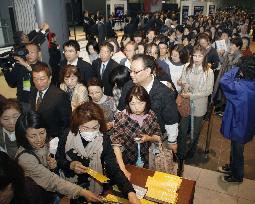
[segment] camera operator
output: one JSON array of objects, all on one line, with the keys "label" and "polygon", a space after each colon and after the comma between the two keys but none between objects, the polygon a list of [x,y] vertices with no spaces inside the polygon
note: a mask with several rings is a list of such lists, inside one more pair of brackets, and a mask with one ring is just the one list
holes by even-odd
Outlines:
[{"label": "camera operator", "polygon": [[39,62],[40,54],[40,48],[37,44],[31,43],[29,43],[25,45],[25,46],[28,52],[28,53],[24,58],[17,56],[13,57],[16,61],[15,65],[14,66],[11,70],[9,69],[3,69],[3,73],[6,80],[9,86],[13,88],[17,86],[17,99],[22,105],[24,111],[29,110],[30,107],[29,104],[30,91],[32,83],[31,78],[31,73],[34,66],[35,65]]},{"label": "camera operator", "polygon": [[18,31],[13,35],[14,42],[13,49],[9,52],[3,53],[1,57],[2,57],[0,65],[3,68],[2,71],[7,82],[9,86],[13,88],[17,87],[17,99],[22,105],[24,111],[29,110],[30,108],[29,101],[31,85],[32,83],[31,78],[31,74],[33,66],[38,63],[40,56],[40,45],[45,41],[47,33],[49,32],[49,26],[47,23],[43,23],[39,28],[32,31],[27,35],[22,31]]}]

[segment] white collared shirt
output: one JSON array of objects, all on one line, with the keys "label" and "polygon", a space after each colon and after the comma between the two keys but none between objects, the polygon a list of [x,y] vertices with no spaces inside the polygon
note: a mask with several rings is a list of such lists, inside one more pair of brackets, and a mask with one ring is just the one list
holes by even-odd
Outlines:
[{"label": "white collared shirt", "polygon": [[154,75],[152,75],[152,79],[150,83],[149,82],[148,86],[144,87],[148,94],[149,94],[149,93],[152,88],[154,81]]},{"label": "white collared shirt", "polygon": [[103,62],[101,63],[100,72],[101,77],[103,73],[102,74],[103,69],[103,65],[105,65],[104,72],[106,68],[109,61],[109,59],[107,62]]},{"label": "white collared shirt", "polygon": [[78,58],[72,62],[67,61],[67,65],[70,65],[77,66],[78,60]]},{"label": "white collared shirt", "polygon": [[11,132],[7,131],[4,127],[3,129],[3,133],[6,133],[8,137],[10,140],[11,142],[12,140],[12,142],[16,140],[15,132]]},{"label": "white collared shirt", "polygon": [[[43,98],[49,87],[41,92],[44,94],[42,94],[42,98]],[[39,97],[39,91],[37,91],[37,92],[36,103]]]}]

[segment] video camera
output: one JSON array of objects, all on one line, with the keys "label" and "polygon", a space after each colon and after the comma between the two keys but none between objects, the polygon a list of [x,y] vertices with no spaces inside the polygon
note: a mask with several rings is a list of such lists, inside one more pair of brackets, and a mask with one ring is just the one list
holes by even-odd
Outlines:
[{"label": "video camera", "polygon": [[14,57],[17,56],[23,58],[24,60],[26,56],[29,52],[26,48],[25,44],[17,44],[19,45],[14,45],[11,51],[5,52],[1,54],[0,55],[0,67],[5,70],[7,69],[7,70],[15,65],[16,61]]}]

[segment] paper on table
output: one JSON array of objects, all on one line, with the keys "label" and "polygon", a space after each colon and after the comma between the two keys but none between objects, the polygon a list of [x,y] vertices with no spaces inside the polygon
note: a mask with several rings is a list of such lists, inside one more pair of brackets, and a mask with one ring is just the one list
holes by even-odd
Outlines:
[{"label": "paper on table", "polygon": [[49,152],[54,155],[56,154],[58,146],[59,138],[57,137],[53,138],[49,143]]},{"label": "paper on table", "polygon": [[136,192],[136,195],[138,199],[142,199],[145,195],[147,191],[147,189],[141,187],[136,185],[132,184],[133,187]]}]

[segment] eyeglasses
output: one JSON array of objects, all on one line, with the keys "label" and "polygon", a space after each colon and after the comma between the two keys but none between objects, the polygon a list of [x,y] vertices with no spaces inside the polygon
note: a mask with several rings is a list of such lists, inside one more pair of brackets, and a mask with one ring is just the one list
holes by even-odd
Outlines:
[{"label": "eyeglasses", "polygon": [[97,125],[93,127],[82,126],[78,129],[82,132],[85,131],[93,130],[91,131],[95,130],[94,131],[99,129],[100,125],[101,124],[97,124]]},{"label": "eyeglasses", "polygon": [[140,70],[139,71],[135,71],[129,70],[130,74],[133,73],[135,75],[136,75],[145,70],[147,68]]}]

